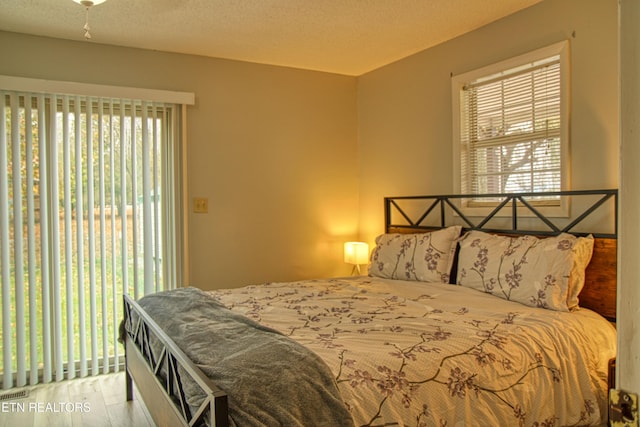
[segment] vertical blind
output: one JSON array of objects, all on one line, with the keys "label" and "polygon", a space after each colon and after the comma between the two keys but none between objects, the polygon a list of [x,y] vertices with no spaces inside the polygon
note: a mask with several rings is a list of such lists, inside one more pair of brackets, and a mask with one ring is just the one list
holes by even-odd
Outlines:
[{"label": "vertical blind", "polygon": [[122,350],[117,341],[118,324],[122,317],[122,293],[137,297],[175,286],[180,275],[179,241],[176,237],[180,215],[179,150],[180,107],[172,104],[134,100],[0,91],[0,250],[2,375],[4,388],[109,372],[120,369]]},{"label": "vertical blind", "polygon": [[562,144],[561,137],[561,91],[560,56],[556,55],[527,65],[480,78],[465,84],[461,92],[461,154],[464,192],[473,194],[556,191],[561,189]]}]

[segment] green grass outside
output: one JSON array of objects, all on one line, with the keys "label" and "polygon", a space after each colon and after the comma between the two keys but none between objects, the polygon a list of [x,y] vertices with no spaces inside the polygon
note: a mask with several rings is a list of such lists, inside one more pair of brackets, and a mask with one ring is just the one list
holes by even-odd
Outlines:
[{"label": "green grass outside", "polygon": [[[85,350],[90,374],[92,367],[92,347],[94,338],[97,345],[97,359],[99,370],[103,371],[103,360],[106,356],[111,359],[115,354],[115,347],[119,345],[118,354],[123,355],[123,348],[116,340],[117,328],[122,316],[123,271],[120,226],[116,230],[115,269],[112,255],[115,249],[111,247],[111,224],[109,219],[105,222],[107,248],[103,266],[100,250],[99,235],[99,218],[96,222],[95,286],[96,298],[95,315],[97,326],[97,333],[95,337],[91,337],[91,323],[92,315],[90,301],[90,262],[87,237],[88,221],[84,221],[85,226],[84,239],[83,279],[79,286],[76,241],[76,224],[73,220],[72,247],[72,271],[67,279],[64,236],[64,221],[61,221],[60,240],[60,283],[55,283],[52,275],[49,289],[51,309],[50,331],[49,336],[53,339],[55,335],[53,315],[54,289],[56,285],[60,287],[61,329],[61,341],[63,362],[66,369],[69,356],[68,347],[69,337],[67,331],[69,320],[67,313],[70,297],[67,291],[67,282],[71,282],[71,297],[74,359],[78,360],[80,356],[80,288],[84,297],[85,333]],[[34,278],[30,280],[27,262],[28,256],[25,241],[24,268],[21,276],[24,284],[24,310],[27,381],[29,381],[30,360],[32,351],[37,352],[38,370],[44,367],[44,353],[48,350],[54,364],[53,341],[49,348],[44,347],[42,281],[39,247],[36,251],[37,262],[34,268]],[[10,263],[11,321],[12,371],[16,372],[18,366],[17,355],[17,337],[16,282],[15,259]],[[132,230],[133,222],[129,214],[127,230],[129,239],[127,247],[128,261],[127,260],[128,293],[134,295],[134,274]],[[30,318],[30,302],[29,293],[32,287],[35,293],[35,319]],[[138,288],[141,292],[144,274],[142,262],[138,262]],[[103,336],[107,334],[108,349],[106,355],[103,349]],[[106,325],[103,321],[103,298],[106,298]],[[36,344],[35,348],[31,348],[30,335],[35,332]],[[3,346],[3,330],[0,328],[0,346]],[[39,225],[36,225],[34,234],[39,237]],[[122,223],[121,217],[116,217],[116,222]],[[102,280],[103,271],[105,279],[103,288]],[[53,266],[53,258],[49,261]]]}]

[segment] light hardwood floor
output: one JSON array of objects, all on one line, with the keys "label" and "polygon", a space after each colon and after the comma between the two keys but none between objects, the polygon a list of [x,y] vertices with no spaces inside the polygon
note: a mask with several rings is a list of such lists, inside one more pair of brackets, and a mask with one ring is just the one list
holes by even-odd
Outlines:
[{"label": "light hardwood floor", "polygon": [[139,398],[134,388],[134,401],[126,401],[124,372],[116,373],[27,387],[0,392],[0,396],[24,390],[28,392],[28,396],[23,398],[0,400],[0,427],[11,427],[15,426],[26,427],[85,427],[121,427],[125,426],[146,427],[153,427],[154,424],[143,403]]}]

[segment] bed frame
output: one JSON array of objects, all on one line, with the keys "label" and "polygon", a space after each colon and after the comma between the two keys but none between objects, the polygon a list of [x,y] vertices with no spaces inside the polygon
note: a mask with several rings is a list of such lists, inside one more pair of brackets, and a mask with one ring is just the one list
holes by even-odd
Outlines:
[{"label": "bed frame", "polygon": [[[156,425],[162,427],[207,425],[214,427],[225,427],[229,425],[227,395],[214,384],[177,346],[139,305],[129,295],[124,295],[124,334],[126,377],[126,400],[133,400],[133,381]],[[196,411],[192,411],[187,402],[183,387],[183,376],[189,376],[197,385],[205,396],[204,400]]]},{"label": "bed frame", "polygon": [[[480,196],[459,195],[390,197],[384,198],[385,214],[385,233],[425,232],[453,225],[462,225],[465,230],[477,230],[508,235],[529,234],[548,236],[564,232],[580,235],[587,234],[575,230],[585,223],[586,218],[599,219],[604,210],[610,224],[601,227],[606,231],[592,233],[595,239],[593,256],[586,272],[585,286],[579,297],[581,306],[592,309],[611,321],[616,319],[616,295],[618,190],[595,190],[539,193],[489,194]],[[225,427],[229,425],[227,395],[206,377],[131,297],[124,295],[125,332],[123,331],[125,348],[127,400],[133,399],[133,382],[157,426],[194,426],[203,425]],[[542,195],[551,196],[564,201],[571,208],[585,205],[580,199],[586,200],[586,206],[561,226],[546,214],[536,201]],[[184,376],[192,377],[206,398],[196,410],[188,407],[182,384]],[[492,204],[488,214],[472,216],[464,210],[465,200],[490,199]],[[492,228],[492,224],[506,222],[507,226]],[[532,220],[541,223],[543,227],[531,226]],[[520,226],[524,222],[528,227]]]},{"label": "bed frame", "polygon": [[[618,191],[614,189],[607,190],[567,191],[539,193],[487,194],[481,196],[457,195],[390,197],[385,198],[385,233],[402,233],[423,232],[453,225],[463,225],[463,231],[476,230],[499,234],[510,235],[532,234],[540,237],[557,235],[563,232],[583,236],[589,234],[594,236],[594,247],[592,259],[586,270],[585,285],[579,296],[580,306],[591,309],[611,321],[616,320],[618,203]],[[556,197],[559,203],[566,203],[569,208],[580,211],[572,213],[568,218],[553,218],[546,215],[536,201],[541,196]],[[492,200],[492,206],[489,213],[480,217],[473,217],[466,213],[464,205],[471,200],[482,205],[482,199]],[[591,219],[605,213],[605,224],[589,225],[589,231],[596,227],[601,230],[587,233],[574,231]],[[558,226],[562,219],[566,224]],[[501,223],[499,227],[494,227],[496,222]],[[450,276],[455,279],[455,273]],[[523,229],[522,223],[527,224]]]}]

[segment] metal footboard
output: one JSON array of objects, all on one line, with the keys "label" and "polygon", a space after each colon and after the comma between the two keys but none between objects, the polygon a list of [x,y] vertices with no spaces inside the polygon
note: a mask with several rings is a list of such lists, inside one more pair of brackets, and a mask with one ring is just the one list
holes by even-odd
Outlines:
[{"label": "metal footboard", "polygon": [[[196,366],[188,358],[139,305],[129,295],[124,295],[124,317],[126,362],[127,400],[133,399],[133,380],[140,394],[157,426],[194,426],[207,425],[213,427],[225,427],[229,426],[227,394],[212,383],[206,375]],[[184,385],[187,380],[198,387],[204,396],[202,403],[194,410],[187,402]]]}]

